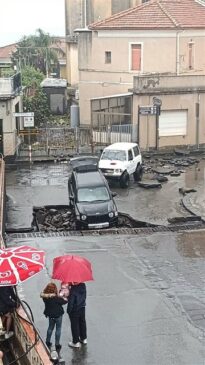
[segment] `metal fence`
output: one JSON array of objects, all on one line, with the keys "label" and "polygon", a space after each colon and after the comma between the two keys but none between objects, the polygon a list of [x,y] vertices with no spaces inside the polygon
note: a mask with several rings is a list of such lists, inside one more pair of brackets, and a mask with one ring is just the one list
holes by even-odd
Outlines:
[{"label": "metal fence", "polygon": [[117,142],[131,142],[132,140],[132,125],[130,124],[125,124],[121,125],[111,125],[103,126],[98,129],[93,129],[93,142],[96,144],[106,145],[111,144]]},{"label": "metal fence", "polygon": [[89,126],[74,128],[63,127],[49,128],[40,128],[35,132],[22,135],[21,140],[17,153],[19,157],[29,156],[31,149],[33,156],[62,156],[71,155],[77,153],[86,152],[93,153],[97,150],[107,145],[117,142],[132,142],[133,126],[130,124],[124,124],[122,125],[113,125],[101,126],[93,128]]},{"label": "metal fence", "polygon": [[65,127],[57,127],[55,128],[40,128],[34,133],[29,134],[21,136],[21,142],[18,149],[18,156],[27,156],[29,152],[29,148],[32,149],[32,154],[36,156],[57,156],[64,155],[73,154],[79,151],[79,149],[85,146],[90,146],[91,140],[91,128],[74,128],[76,129]]}]

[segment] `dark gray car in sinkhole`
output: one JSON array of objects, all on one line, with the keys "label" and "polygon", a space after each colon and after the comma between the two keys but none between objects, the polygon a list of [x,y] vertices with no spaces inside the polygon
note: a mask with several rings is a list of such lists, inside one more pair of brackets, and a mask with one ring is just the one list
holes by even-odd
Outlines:
[{"label": "dark gray car in sinkhole", "polygon": [[73,158],[69,161],[72,167],[72,172],[68,181],[69,203],[75,217],[76,225],[76,229],[99,229],[117,226],[118,222],[118,212],[116,204],[113,198],[116,194],[111,192],[108,184],[104,176],[98,168],[98,158],[90,156],[88,157],[79,157]]}]

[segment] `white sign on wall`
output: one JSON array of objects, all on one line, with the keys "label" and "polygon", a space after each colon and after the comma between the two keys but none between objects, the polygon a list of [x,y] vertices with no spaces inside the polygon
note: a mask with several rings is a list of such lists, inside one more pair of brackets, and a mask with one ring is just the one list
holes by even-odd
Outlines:
[{"label": "white sign on wall", "polygon": [[21,112],[17,112],[19,113],[14,113],[12,114],[16,117],[34,117],[34,112],[26,112],[28,113]]},{"label": "white sign on wall", "polygon": [[32,116],[28,116],[24,117],[24,127],[34,127],[34,117]]}]

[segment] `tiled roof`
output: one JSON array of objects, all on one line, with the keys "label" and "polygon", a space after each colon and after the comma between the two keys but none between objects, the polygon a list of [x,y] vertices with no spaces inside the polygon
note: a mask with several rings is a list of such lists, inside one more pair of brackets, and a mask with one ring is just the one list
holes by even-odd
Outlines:
[{"label": "tiled roof", "polygon": [[0,58],[2,58],[6,59],[6,58],[10,59],[11,57],[12,51],[13,53],[16,49],[17,44],[15,43],[13,44],[12,44],[2,47],[0,47]]},{"label": "tiled roof", "polygon": [[[50,48],[54,48],[57,50],[59,50],[59,57],[65,56],[66,54],[66,46],[65,37],[53,37],[55,38],[55,42],[50,46]],[[0,59],[11,59],[11,54],[17,49],[18,43],[14,43],[14,44],[7,45],[2,47],[0,47]]]},{"label": "tiled roof", "polygon": [[95,30],[102,29],[106,30],[115,29],[127,30],[136,29],[174,29],[179,28],[183,29],[196,28],[205,28],[205,4],[202,0],[198,1],[194,0],[153,0],[136,7],[123,11],[108,18],[94,23],[89,26],[89,29]]}]

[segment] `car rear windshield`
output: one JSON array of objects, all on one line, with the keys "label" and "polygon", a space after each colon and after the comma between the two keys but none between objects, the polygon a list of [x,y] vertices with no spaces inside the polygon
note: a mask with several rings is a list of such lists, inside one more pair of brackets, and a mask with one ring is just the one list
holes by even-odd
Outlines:
[{"label": "car rear windshield", "polygon": [[78,202],[90,202],[88,203],[99,201],[106,201],[110,200],[110,197],[107,188],[103,186],[99,186],[101,187],[85,188],[80,188],[78,191]]},{"label": "car rear windshield", "polygon": [[126,159],[126,153],[125,151],[115,150],[105,150],[102,155],[101,158],[101,159],[108,160],[114,160],[125,161]]}]

